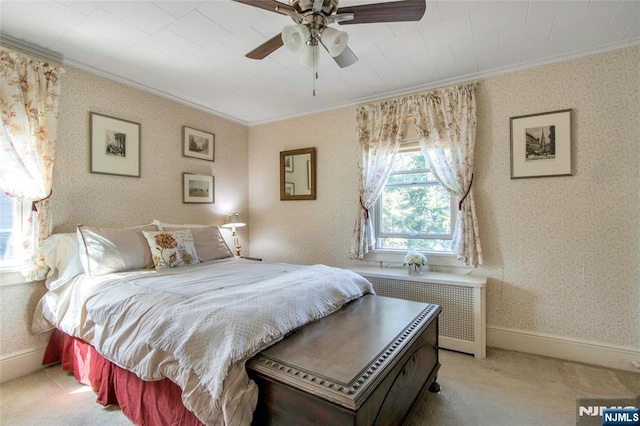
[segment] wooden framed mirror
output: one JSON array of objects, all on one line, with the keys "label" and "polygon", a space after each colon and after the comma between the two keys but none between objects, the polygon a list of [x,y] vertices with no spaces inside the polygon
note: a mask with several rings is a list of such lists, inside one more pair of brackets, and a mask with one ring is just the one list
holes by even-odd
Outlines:
[{"label": "wooden framed mirror", "polygon": [[315,148],[300,149],[280,152],[280,200],[316,200],[316,152]]}]

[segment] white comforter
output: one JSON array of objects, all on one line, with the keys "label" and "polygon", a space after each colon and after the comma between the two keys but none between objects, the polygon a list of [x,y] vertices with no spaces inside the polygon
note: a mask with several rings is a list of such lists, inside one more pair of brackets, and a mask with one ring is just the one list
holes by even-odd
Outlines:
[{"label": "white comforter", "polygon": [[48,292],[40,302],[42,315],[56,327],[93,345],[101,355],[120,366],[132,371],[145,380],[159,380],[166,377],[181,386],[183,403],[204,423],[210,425],[250,424],[257,399],[257,389],[244,370],[245,360],[284,337],[287,333],[309,322],[327,315],[353,300],[373,291],[369,282],[353,272],[321,265],[307,266],[258,262],[238,259],[226,259],[194,266],[161,271],[142,271],[112,274],[92,279],[81,274],[54,291]]}]

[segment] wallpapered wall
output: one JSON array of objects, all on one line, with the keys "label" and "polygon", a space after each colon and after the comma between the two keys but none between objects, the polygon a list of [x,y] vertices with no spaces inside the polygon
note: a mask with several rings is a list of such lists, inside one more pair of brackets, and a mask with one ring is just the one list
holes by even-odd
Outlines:
[{"label": "wallpapered wall", "polygon": [[[508,328],[628,347],[640,347],[640,246],[640,150],[638,144],[640,137],[640,47],[633,47],[480,80],[477,90],[478,120],[474,184],[485,265],[474,270],[454,270],[488,277],[488,326]],[[357,160],[355,145],[355,106],[259,126],[249,129],[249,183],[252,255],[264,257],[269,260],[348,266],[352,264],[347,258],[358,203]],[[572,108],[575,176],[510,180],[509,117],[551,111]],[[278,151],[312,146],[317,147],[318,199],[314,201],[280,201],[278,195]]]},{"label": "wallpapered wall", "polygon": [[[66,73],[62,75],[58,138],[53,187],[52,207],[54,219],[54,232],[73,232],[77,224],[116,227],[148,223],[154,219],[175,223],[222,224],[227,213],[238,210],[242,215],[248,215],[248,128],[244,126],[64,65]],[[141,178],[93,174],[89,172],[88,136],[90,111],[131,121],[141,124]],[[29,283],[0,287],[1,310],[0,315],[0,357],[46,344],[46,335],[30,335],[31,319],[38,299],[45,291],[42,283]],[[182,204],[182,176],[183,172],[215,175],[215,204]],[[181,141],[183,125],[215,134],[215,162],[183,157]],[[243,244],[248,246],[250,227],[237,229]],[[223,229],[222,234],[230,244],[230,233]]]},{"label": "wallpapered wall", "polygon": [[[322,263],[344,267],[358,208],[352,201],[358,196],[358,175],[356,155],[355,108],[350,107],[254,127],[249,130],[249,186],[251,226],[251,254],[268,260],[307,264]],[[316,147],[316,188],[317,200],[279,201],[279,151]]]},{"label": "wallpapered wall", "polygon": [[[56,232],[73,230],[78,223],[105,226],[123,226],[147,223],[153,219],[182,223],[188,222],[222,224],[225,214],[233,211],[248,212],[247,179],[248,131],[247,127],[75,69],[67,67],[67,73],[63,75],[59,125],[59,139],[55,167],[52,206]],[[141,123],[141,178],[124,177],[89,173],[88,148],[89,111]],[[215,179],[215,204],[182,204],[182,176],[183,172],[214,175]],[[215,134],[215,162],[182,156],[182,125]]]}]

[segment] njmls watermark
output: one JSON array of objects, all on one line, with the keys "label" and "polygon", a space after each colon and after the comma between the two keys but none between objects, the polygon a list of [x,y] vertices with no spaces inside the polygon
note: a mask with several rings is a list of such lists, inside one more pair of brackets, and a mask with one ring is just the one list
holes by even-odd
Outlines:
[{"label": "njmls watermark", "polygon": [[640,426],[640,395],[635,396],[601,397],[581,397],[577,399],[576,416],[576,426]]}]

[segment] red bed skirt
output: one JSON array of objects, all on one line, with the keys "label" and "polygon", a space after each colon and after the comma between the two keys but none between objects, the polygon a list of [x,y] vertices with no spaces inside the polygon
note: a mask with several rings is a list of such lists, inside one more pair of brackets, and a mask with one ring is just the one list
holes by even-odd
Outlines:
[{"label": "red bed skirt", "polygon": [[118,404],[123,412],[135,425],[153,426],[166,425],[199,426],[203,425],[195,415],[182,404],[180,387],[167,379],[149,382],[141,379],[133,373],[118,366],[105,359],[90,345],[82,340],[68,335],[56,329],[51,336],[42,364],[61,362],[63,370],[73,373],[78,382],[90,386],[97,395],[97,402],[105,406],[112,404]]}]

